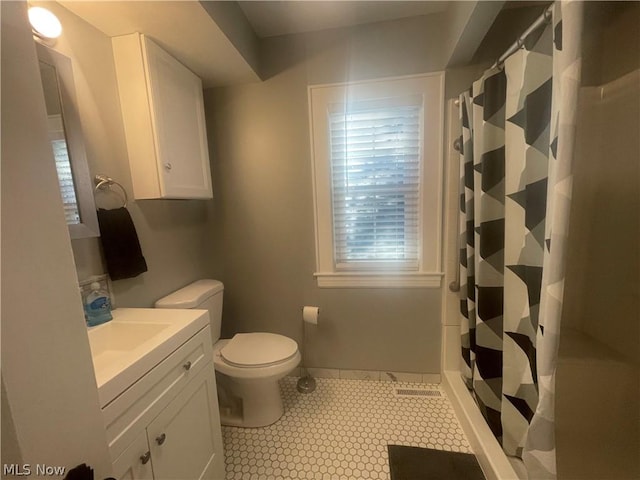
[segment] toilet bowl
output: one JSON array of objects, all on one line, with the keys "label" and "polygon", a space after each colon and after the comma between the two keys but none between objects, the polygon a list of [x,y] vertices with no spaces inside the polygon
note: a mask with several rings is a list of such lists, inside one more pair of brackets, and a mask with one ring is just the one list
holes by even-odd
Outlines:
[{"label": "toilet bowl", "polygon": [[224,284],[216,280],[199,280],[157,301],[156,308],[196,308],[209,310],[213,351],[213,359],[216,377],[221,423],[225,425],[243,427],[259,427],[272,424],[282,416],[284,410],[278,381],[292,371],[300,362],[301,356],[296,342],[285,336],[272,333],[240,333],[229,339],[220,339],[223,295]]},{"label": "toilet bowl", "polygon": [[[221,418],[222,424],[249,427],[258,427],[272,424],[282,416],[284,410],[278,381],[289,373],[299,364],[301,357],[296,342],[285,336],[268,333],[250,333],[246,334],[238,334],[230,340],[220,340],[214,346],[214,365],[216,372],[216,380],[221,392],[233,393],[231,398],[223,394],[219,396]],[[260,344],[262,348],[251,348]]]}]

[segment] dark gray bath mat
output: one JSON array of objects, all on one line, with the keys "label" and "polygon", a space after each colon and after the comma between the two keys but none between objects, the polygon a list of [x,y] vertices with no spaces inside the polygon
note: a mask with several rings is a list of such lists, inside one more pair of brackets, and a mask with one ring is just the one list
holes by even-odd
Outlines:
[{"label": "dark gray bath mat", "polygon": [[474,455],[456,452],[450,452],[424,448],[393,445],[388,445],[389,460],[391,480],[486,480]]}]

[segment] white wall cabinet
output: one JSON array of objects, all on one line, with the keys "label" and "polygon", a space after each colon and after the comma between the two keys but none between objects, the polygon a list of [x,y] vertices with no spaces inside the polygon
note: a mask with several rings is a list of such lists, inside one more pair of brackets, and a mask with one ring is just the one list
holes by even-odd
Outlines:
[{"label": "white wall cabinet", "polygon": [[104,407],[103,412],[115,478],[119,480],[160,480],[173,479],[196,480],[223,480],[225,476],[223,448],[211,348],[210,331],[208,325],[145,375],[118,397]]},{"label": "white wall cabinet", "polygon": [[180,199],[192,199],[212,198],[212,186],[206,132],[201,79],[146,36],[138,33],[134,33],[112,38],[117,80],[135,199],[171,198]]}]

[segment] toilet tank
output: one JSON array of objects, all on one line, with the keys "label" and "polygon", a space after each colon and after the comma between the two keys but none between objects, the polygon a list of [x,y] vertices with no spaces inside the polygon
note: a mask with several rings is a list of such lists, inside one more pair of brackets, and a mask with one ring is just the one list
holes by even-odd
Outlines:
[{"label": "toilet tank", "polygon": [[188,285],[156,301],[155,308],[192,309],[204,309],[209,310],[212,341],[212,345],[220,339],[221,331],[221,321],[223,301],[223,291],[224,287],[221,281],[209,279],[203,279]]}]

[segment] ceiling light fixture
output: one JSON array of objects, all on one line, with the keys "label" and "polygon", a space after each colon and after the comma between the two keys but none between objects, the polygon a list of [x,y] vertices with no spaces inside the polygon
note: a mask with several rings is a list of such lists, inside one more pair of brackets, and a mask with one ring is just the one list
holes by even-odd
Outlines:
[{"label": "ceiling light fixture", "polygon": [[58,38],[62,32],[62,27],[60,22],[56,16],[50,11],[42,7],[29,7],[28,14],[29,20],[34,34],[41,38],[50,39]]}]

